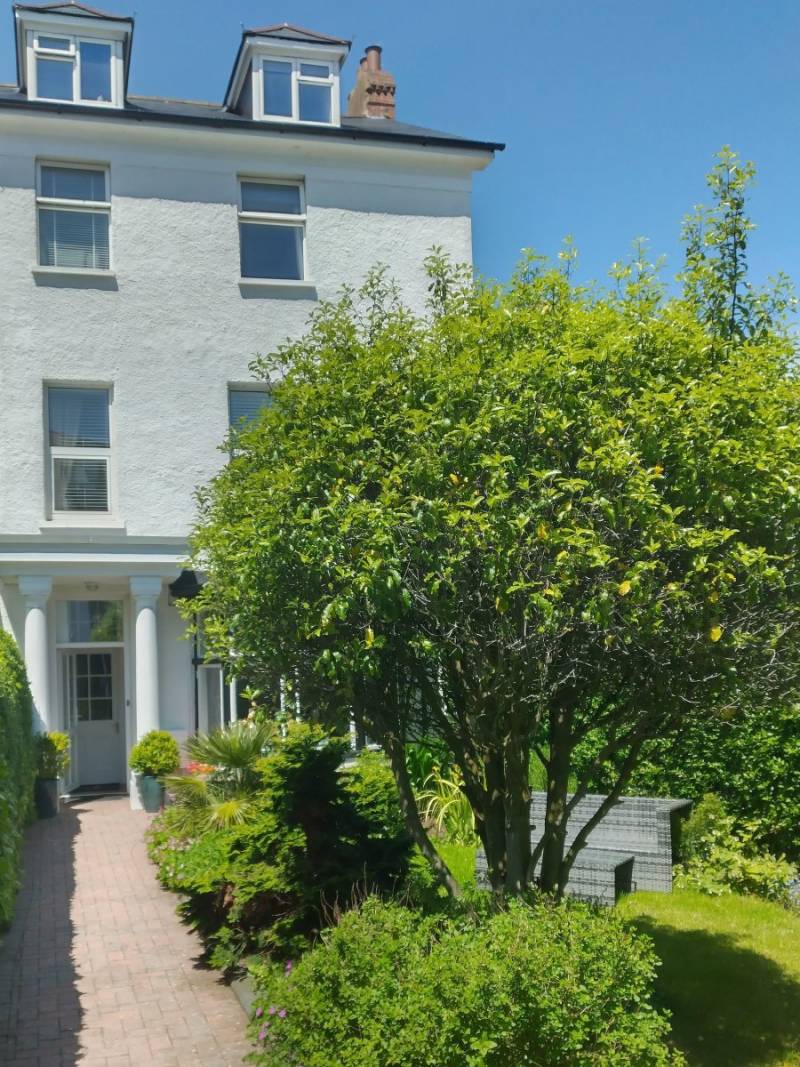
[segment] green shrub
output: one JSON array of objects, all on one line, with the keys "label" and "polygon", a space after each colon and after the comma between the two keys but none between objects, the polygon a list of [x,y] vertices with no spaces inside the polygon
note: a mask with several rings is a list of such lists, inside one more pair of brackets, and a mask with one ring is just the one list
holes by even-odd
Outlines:
[{"label": "green shrub", "polygon": [[168,731],[152,730],[144,735],[132,748],[129,759],[129,765],[134,772],[143,775],[161,777],[173,773],[180,765],[180,752],[178,744]]},{"label": "green shrub", "polygon": [[711,896],[734,892],[757,896],[787,905],[791,904],[790,883],[797,875],[796,869],[783,858],[759,850],[751,835],[744,831],[735,829],[735,821],[719,797],[709,793],[697,806],[684,825],[681,837],[681,863],[676,870],[675,887],[698,890]]},{"label": "green shrub", "polygon": [[205,938],[212,963],[224,969],[234,967],[245,952],[269,952],[282,957],[302,951],[326,923],[370,890],[390,894],[405,880],[411,846],[401,823],[391,774],[381,758],[364,754],[348,769],[340,770],[348,741],[327,735],[320,727],[291,723],[284,738],[257,764],[262,787],[252,797],[246,822],[209,832],[203,823],[193,836],[175,824],[169,809],[155,821],[149,836],[150,853],[159,865],[159,877],[165,886],[187,897],[179,911]]},{"label": "green shrub", "polygon": [[23,830],[32,813],[33,786],[36,770],[36,748],[33,730],[33,707],[24,667],[18,648],[10,635],[0,630],[0,928],[10,921],[19,879],[20,853]]},{"label": "green shrub", "polygon": [[261,1067],[534,1067],[573,1067],[576,1063],[601,1067],[657,1067],[684,1062],[665,1045],[669,1023],[652,1005],[650,997],[657,962],[649,942],[632,931],[612,910],[596,911],[578,904],[514,903],[507,911],[477,919],[434,917],[371,898],[322,935],[321,943],[293,966],[257,965],[252,969],[259,989],[252,1032],[259,1050],[253,1057]]},{"label": "green shrub", "polygon": [[52,732],[39,735],[37,739],[37,773],[40,778],[47,779],[55,779],[63,777],[69,767],[70,761],[70,740],[67,734],[59,732]]},{"label": "green shrub", "polygon": [[[738,709],[728,717],[707,717],[689,721],[678,736],[651,742],[628,787],[629,793],[681,797],[697,801],[710,792],[720,796],[739,827],[749,827],[757,844],[775,854],[784,854],[791,862],[800,863],[800,704],[792,706]],[[601,792],[609,790],[611,777],[597,779],[592,786]],[[588,766],[594,754],[592,746],[586,746],[583,763]],[[597,747],[604,742],[598,737]]]}]

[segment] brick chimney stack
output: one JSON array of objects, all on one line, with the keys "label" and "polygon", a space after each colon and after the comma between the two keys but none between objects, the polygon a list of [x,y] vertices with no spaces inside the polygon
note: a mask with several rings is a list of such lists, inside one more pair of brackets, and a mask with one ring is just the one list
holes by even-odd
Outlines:
[{"label": "brick chimney stack", "polygon": [[396,108],[396,84],[393,75],[381,68],[381,47],[377,45],[369,45],[366,50],[357,73],[356,83],[348,98],[348,115],[352,117],[366,117],[394,119]]}]

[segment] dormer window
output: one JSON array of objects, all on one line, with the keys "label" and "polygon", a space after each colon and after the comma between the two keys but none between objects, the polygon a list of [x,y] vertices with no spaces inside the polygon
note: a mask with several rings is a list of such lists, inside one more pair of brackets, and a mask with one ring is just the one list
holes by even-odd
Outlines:
[{"label": "dormer window", "polygon": [[15,4],[19,69],[23,75],[20,86],[31,100],[88,105],[108,108],[124,106],[126,81],[133,24],[131,19],[100,12],[76,0],[39,7]]},{"label": "dormer window", "polygon": [[226,95],[225,104],[227,109],[260,121],[277,121],[339,126],[340,120],[340,72],[351,42],[285,24],[244,31],[242,44]]},{"label": "dormer window", "polygon": [[33,51],[35,62],[35,91],[32,95],[39,99],[91,103],[112,104],[112,61],[114,46],[112,42],[35,33],[33,43]]}]

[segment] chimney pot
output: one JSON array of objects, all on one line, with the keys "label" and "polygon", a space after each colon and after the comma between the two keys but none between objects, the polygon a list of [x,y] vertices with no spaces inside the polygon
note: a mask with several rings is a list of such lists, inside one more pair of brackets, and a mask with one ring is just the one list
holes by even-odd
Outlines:
[{"label": "chimney pot", "polygon": [[374,44],[367,47],[356,75],[355,85],[348,98],[348,115],[352,117],[364,117],[394,119],[396,111],[396,86],[394,77],[381,66],[382,47]]}]

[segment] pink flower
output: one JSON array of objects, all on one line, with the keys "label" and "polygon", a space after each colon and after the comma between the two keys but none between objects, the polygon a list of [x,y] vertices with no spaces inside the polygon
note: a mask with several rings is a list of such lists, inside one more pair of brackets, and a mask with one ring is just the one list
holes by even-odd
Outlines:
[{"label": "pink flower", "polygon": [[269,1009],[269,1013],[272,1017],[273,1016],[275,1015],[277,1010],[275,1006],[271,1006]]},{"label": "pink flower", "polygon": [[262,1028],[259,1032],[258,1037],[259,1040],[263,1042],[265,1040],[266,1036],[267,1033],[266,1028]]},{"label": "pink flower", "polygon": [[264,1008],[260,1007],[255,1012],[256,1017],[261,1017],[263,1014],[263,1009]]},{"label": "pink flower", "polygon": [[288,960],[285,966],[285,974],[288,975],[290,974],[293,968],[293,960]]},{"label": "pink flower", "polygon": [[281,1009],[278,1014],[279,1018],[283,1019],[286,1017],[287,1013],[286,1009]]}]

